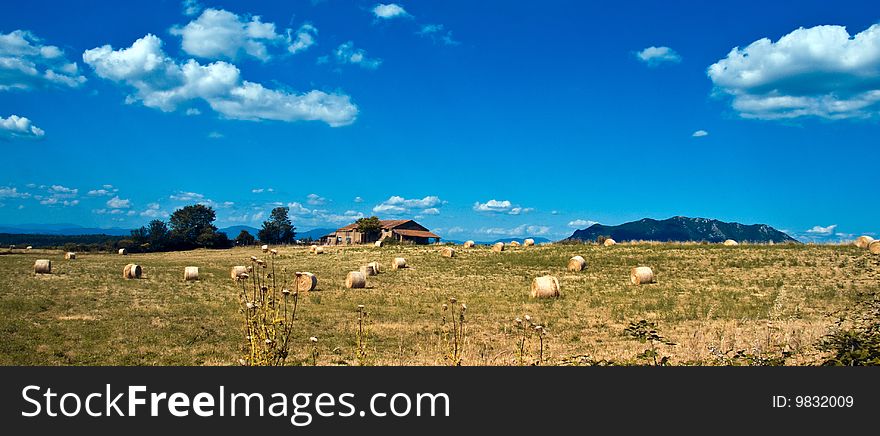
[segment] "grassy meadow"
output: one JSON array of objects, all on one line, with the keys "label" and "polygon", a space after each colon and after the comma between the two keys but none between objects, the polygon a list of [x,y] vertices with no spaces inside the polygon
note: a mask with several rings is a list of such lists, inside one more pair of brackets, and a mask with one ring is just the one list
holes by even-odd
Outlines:
[{"label": "grassy meadow", "polygon": [[[443,306],[452,297],[467,305],[461,360],[463,365],[507,365],[536,363],[541,353],[538,338],[531,334],[520,352],[522,334],[513,319],[527,315],[545,328],[542,364],[644,364],[637,356],[648,347],[623,333],[630,322],[649,320],[672,345],[659,344],[656,350],[673,364],[719,365],[740,351],[752,356],[786,356],[785,365],[814,364],[823,356],[815,345],[862,296],[880,292],[880,257],[853,246],[823,245],[720,245],[644,243],[603,247],[595,245],[548,245],[533,247],[507,247],[503,253],[493,253],[489,247],[456,248],[455,258],[442,257],[437,246],[327,247],[324,255],[309,255],[307,247],[278,247],[277,279],[300,270],[317,274],[317,290],[301,295],[289,364],[311,364],[314,357],[310,337],[317,337],[318,365],[446,365],[448,321],[442,325]],[[236,365],[243,352],[243,326],[238,297],[241,288],[230,277],[231,266],[250,264],[249,256],[266,257],[257,247],[130,255],[79,253],[77,259],[66,261],[60,251],[0,250],[0,365]],[[529,299],[531,279],[547,273],[560,280],[560,299]],[[385,270],[367,279],[367,289],[344,289],[345,274],[371,261],[379,261]],[[366,357],[357,356],[357,305],[367,308]],[[635,287],[628,282],[631,267],[652,266],[657,283]],[[121,273],[128,262],[143,266],[143,278],[125,281]],[[583,272],[566,271],[568,258],[580,254],[588,261]],[[52,275],[34,275],[35,259],[52,259]],[[199,266],[200,281],[183,282],[184,266]],[[410,268],[390,270],[393,257],[405,257]]]}]

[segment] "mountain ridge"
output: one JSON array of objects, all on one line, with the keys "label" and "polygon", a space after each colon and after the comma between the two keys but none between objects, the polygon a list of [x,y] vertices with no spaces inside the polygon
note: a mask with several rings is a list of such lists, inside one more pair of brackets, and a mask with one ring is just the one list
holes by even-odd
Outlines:
[{"label": "mountain ridge", "polygon": [[766,224],[755,224],[747,225],[735,222],[725,222],[714,219],[677,216],[662,220],[647,218],[614,226],[595,224],[585,229],[578,229],[564,241],[594,241],[600,236],[610,237],[618,241],[635,240],[647,240],[665,242],[681,241],[679,242],[694,241],[719,242],[730,239],[742,242],[749,242],[800,243],[796,239]]}]

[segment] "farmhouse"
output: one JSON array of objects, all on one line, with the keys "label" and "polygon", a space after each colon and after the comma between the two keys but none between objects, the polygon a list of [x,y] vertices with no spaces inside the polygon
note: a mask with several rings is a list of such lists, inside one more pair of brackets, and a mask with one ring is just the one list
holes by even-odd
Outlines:
[{"label": "farmhouse", "polygon": [[353,223],[338,229],[334,232],[323,237],[322,242],[328,245],[343,245],[373,243],[382,240],[394,240],[399,242],[419,244],[429,244],[433,238],[437,243],[441,238],[413,220],[381,220],[381,230],[365,233],[358,230],[357,224]]}]

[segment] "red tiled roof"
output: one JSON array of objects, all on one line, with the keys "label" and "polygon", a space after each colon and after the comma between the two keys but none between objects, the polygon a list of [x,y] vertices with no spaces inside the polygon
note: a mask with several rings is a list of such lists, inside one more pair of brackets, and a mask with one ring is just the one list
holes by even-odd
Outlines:
[{"label": "red tiled roof", "polygon": [[[389,230],[408,222],[412,220],[381,220],[380,222],[383,230]],[[354,230],[358,227],[356,223],[352,223],[350,224],[338,229],[337,231],[349,231]]]},{"label": "red tiled roof", "polygon": [[440,238],[439,236],[429,231],[416,230],[400,229],[396,229],[392,231],[403,236],[411,237],[432,238]]}]

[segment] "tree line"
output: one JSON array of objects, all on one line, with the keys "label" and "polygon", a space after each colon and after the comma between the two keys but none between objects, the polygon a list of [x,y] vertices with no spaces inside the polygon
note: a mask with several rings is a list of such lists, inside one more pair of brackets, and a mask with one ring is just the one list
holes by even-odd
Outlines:
[{"label": "tree line", "polygon": [[288,207],[277,207],[272,210],[269,218],[263,224],[256,237],[245,229],[233,240],[215,226],[216,213],[212,207],[200,204],[195,204],[180,208],[172,213],[167,222],[156,218],[145,225],[131,231],[129,236],[89,235],[44,235],[22,234],[0,234],[0,245],[29,245],[46,248],[63,248],[68,251],[82,252],[101,251],[114,251],[120,248],[125,248],[132,252],[148,252],[186,250],[200,248],[224,249],[236,246],[247,246],[259,243],[278,245],[296,242],[296,228],[291,221]]}]

